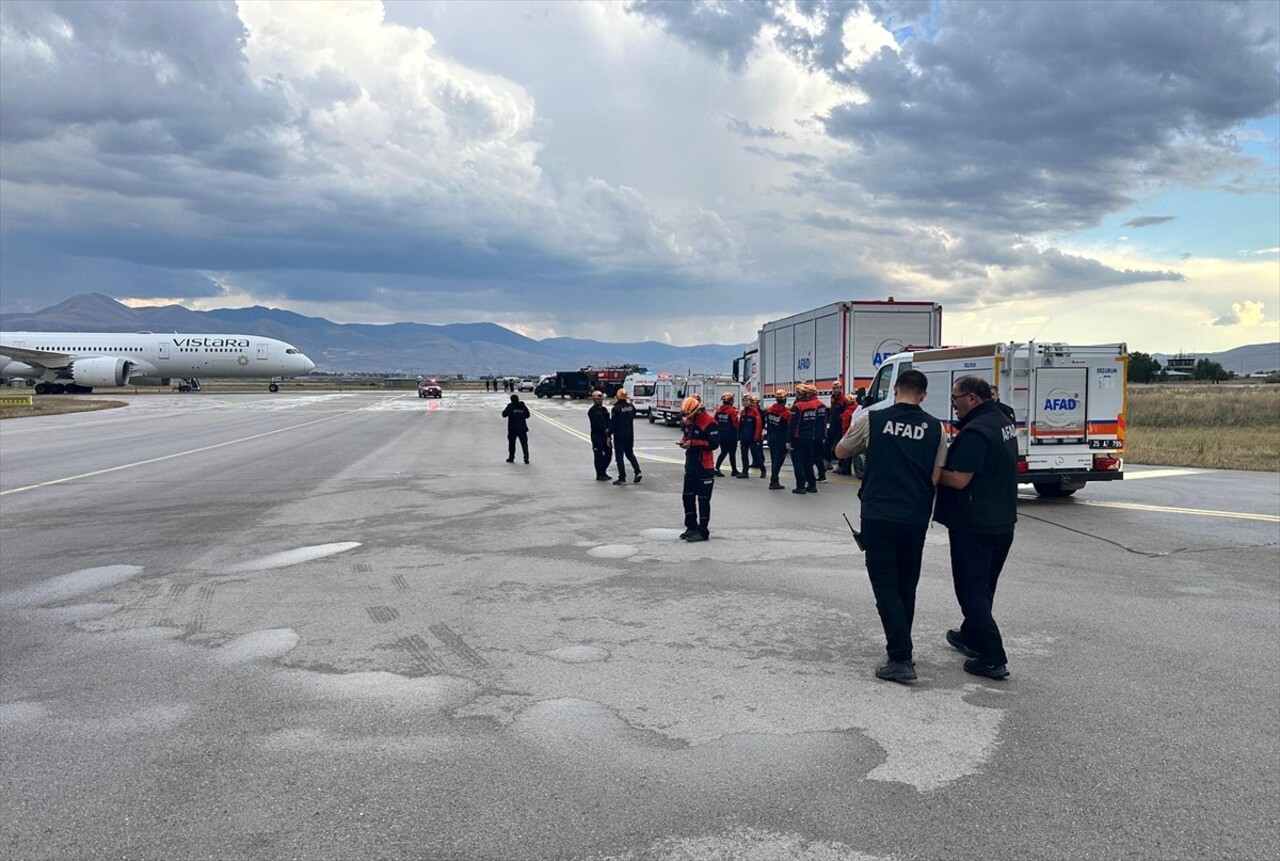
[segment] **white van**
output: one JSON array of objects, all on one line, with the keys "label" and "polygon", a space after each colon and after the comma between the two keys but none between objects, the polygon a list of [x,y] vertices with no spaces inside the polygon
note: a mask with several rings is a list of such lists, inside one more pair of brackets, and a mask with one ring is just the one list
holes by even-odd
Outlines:
[{"label": "white van", "polygon": [[631,401],[636,409],[637,413],[647,416],[651,415],[656,384],[658,378],[656,374],[632,374],[627,376],[624,381],[623,386],[629,393]]}]

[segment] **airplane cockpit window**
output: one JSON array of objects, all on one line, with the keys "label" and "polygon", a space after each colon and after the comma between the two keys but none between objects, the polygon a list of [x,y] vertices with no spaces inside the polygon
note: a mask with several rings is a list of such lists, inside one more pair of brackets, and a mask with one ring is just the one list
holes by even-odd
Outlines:
[{"label": "airplane cockpit window", "polygon": [[285,352],[290,355],[299,354],[298,350],[294,348],[287,348]]}]

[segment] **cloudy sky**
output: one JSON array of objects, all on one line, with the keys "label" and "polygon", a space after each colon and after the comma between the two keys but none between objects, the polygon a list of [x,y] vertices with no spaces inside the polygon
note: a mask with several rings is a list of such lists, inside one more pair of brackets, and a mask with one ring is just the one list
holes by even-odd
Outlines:
[{"label": "cloudy sky", "polygon": [[1280,338],[1280,3],[1268,2],[573,2],[143,2],[0,2],[0,311],[35,310],[79,293],[100,291],[132,304],[179,302],[195,309],[263,304],[344,322],[497,322],[529,335],[693,343],[750,341],[762,322],[839,299],[929,299],[942,303],[948,343],[1019,339],[1128,342],[1133,350],[1210,351]]}]

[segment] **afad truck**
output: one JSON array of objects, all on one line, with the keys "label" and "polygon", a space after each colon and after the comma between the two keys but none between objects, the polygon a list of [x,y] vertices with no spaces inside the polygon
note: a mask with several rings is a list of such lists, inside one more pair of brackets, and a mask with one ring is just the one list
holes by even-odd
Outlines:
[{"label": "afad truck", "polygon": [[[913,367],[928,377],[928,392],[921,408],[942,420],[949,434],[953,436],[956,417],[949,397],[955,379],[976,374],[998,388],[1000,400],[1013,409],[1017,427],[1019,483],[1030,483],[1041,496],[1065,497],[1084,487],[1088,481],[1122,480],[1127,408],[1127,347],[1123,343],[1092,346],[1077,346],[1058,343],[1013,343],[907,352],[886,357],[861,402],[864,408],[874,410],[891,406],[893,386],[900,374]],[[854,466],[860,477],[862,465],[860,458]]]},{"label": "afad truck", "polygon": [[891,296],[887,301],[841,301],[766,324],[758,331],[757,347],[733,362],[733,378],[741,382],[744,392],[770,398],[779,388],[793,394],[798,383],[814,383],[823,397],[838,388],[850,393],[870,384],[884,358],[907,349],[940,346],[942,307],[934,302],[895,301]]},{"label": "afad truck", "polygon": [[722,376],[706,374],[695,374],[687,376],[658,375],[655,385],[652,407],[649,413],[649,423],[663,422],[667,426],[679,425],[682,419],[681,408],[684,399],[689,396],[698,396],[709,411],[714,412],[721,402],[721,396],[727,392],[735,396],[735,406],[741,407],[742,385],[736,381]]}]

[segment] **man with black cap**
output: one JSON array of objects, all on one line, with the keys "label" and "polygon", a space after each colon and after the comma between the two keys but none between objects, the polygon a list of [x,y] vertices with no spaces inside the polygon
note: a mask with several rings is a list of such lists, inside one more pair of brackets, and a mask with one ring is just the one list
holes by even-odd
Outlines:
[{"label": "man with black cap", "polygon": [[612,454],[610,444],[610,413],[603,405],[603,392],[597,390],[590,393],[594,405],[587,411],[590,424],[590,431],[597,481],[611,480],[611,476],[606,473]]},{"label": "man with black cap", "polygon": [[948,450],[940,421],[920,408],[927,392],[928,378],[917,370],[901,372],[893,388],[894,404],[884,409],[866,412],[852,421],[848,432],[833,447],[837,458],[850,458],[866,450],[867,468],[858,493],[861,504],[861,538],[866,554],[866,567],[887,641],[888,662],[875,671],[877,678],[904,683],[917,679],[913,658],[911,632],[924,543],[931,516],[935,489]]},{"label": "man with black cap", "polygon": [[504,410],[502,415],[507,418],[508,428],[508,443],[509,455],[507,459],[507,463],[513,463],[515,456],[515,446],[518,439],[521,447],[525,464],[529,464],[528,435],[528,428],[527,421],[530,416],[530,410],[520,399],[518,394],[512,393],[511,401]]},{"label": "man with black cap", "polygon": [[640,483],[642,476],[639,464],[633,452],[635,406],[629,400],[629,394],[625,388],[619,388],[616,393],[616,399],[611,411],[610,420],[610,428],[619,476],[614,485],[626,485],[627,479],[624,458],[628,459],[633,467],[635,483]]},{"label": "man with black cap", "polygon": [[953,383],[950,395],[958,432],[949,448],[939,483],[934,519],[948,528],[953,584],[964,618],[961,628],[946,631],[947,642],[970,659],[964,662],[965,672],[998,680],[1009,676],[1002,637],[992,613],[997,582],[1012,545],[1017,517],[1017,429],[994,399],[988,382],[977,376],[964,376]]}]

